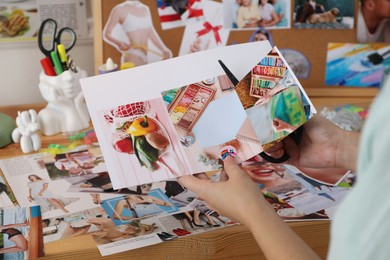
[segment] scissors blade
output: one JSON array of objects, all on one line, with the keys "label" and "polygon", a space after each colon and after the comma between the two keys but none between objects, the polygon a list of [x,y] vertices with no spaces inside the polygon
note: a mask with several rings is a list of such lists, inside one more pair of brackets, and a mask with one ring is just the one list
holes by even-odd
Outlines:
[{"label": "scissors blade", "polygon": [[226,74],[230,80],[233,84],[235,87],[239,82],[239,81],[234,75],[227,67],[222,61],[223,60],[218,60],[219,63]]}]

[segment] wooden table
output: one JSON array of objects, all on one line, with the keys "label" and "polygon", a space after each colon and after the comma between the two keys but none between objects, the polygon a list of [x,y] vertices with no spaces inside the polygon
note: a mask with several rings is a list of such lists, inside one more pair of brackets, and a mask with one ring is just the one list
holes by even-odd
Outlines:
[{"label": "wooden table", "polygon": [[[266,259],[249,231],[242,225],[222,228],[218,230],[178,239],[160,244],[109,256],[104,257],[104,259],[129,259],[133,258],[142,259],[214,259],[222,258],[231,259]],[[78,260],[83,259],[96,259],[101,257],[93,239],[87,234],[82,236],[64,239],[57,241],[45,244],[46,259],[69,259],[73,257]],[[291,222],[287,224],[323,259],[326,258],[328,247],[330,222],[321,220],[323,221],[315,221]],[[334,107],[340,104],[353,104],[361,106],[368,106],[372,98],[368,97],[361,97],[350,99],[330,97],[332,98],[318,98],[312,99],[314,106],[321,112],[320,108],[326,106]],[[5,113],[15,118],[18,110],[22,111],[32,108],[38,111],[46,105],[44,104],[33,104],[31,105],[0,107],[0,112]],[[0,149],[0,159],[23,155],[18,144],[12,144]],[[47,147],[50,143],[67,144],[68,142],[65,136],[59,134],[50,137],[42,136],[42,147]],[[280,250],[283,250],[283,245],[280,245]]]}]

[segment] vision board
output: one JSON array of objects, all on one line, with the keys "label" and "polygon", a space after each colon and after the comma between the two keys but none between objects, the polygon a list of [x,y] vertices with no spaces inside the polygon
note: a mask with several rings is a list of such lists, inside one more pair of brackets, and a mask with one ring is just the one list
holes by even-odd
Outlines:
[{"label": "vision board", "polygon": [[[290,28],[278,29],[269,28],[268,30],[271,34],[273,44],[282,50],[287,49],[297,51],[307,58],[310,65],[310,73],[307,78],[300,78],[301,83],[310,97],[365,97],[374,97],[377,93],[379,89],[370,87],[342,86],[330,86],[325,84],[325,77],[328,43],[356,43],[356,18],[353,22],[352,28],[344,29],[321,29],[295,28],[294,21],[296,14],[296,8],[297,4],[291,1],[290,24]],[[121,64],[121,55],[117,49],[103,40],[103,30],[114,7],[122,3],[126,2],[126,0],[98,0],[93,2],[95,57],[96,69],[98,65],[105,63],[108,57],[112,58],[115,63]],[[165,45],[172,53],[171,57],[175,57],[179,55],[182,39],[185,32],[185,26],[163,29],[162,23],[160,19],[161,11],[161,4],[168,3],[174,0],[140,0],[139,2],[147,6],[150,12],[154,29],[157,34]],[[243,43],[249,41],[255,29],[250,30],[230,30],[226,45]],[[358,0],[344,0],[343,2],[349,1],[354,3],[354,7],[348,12],[353,12],[353,17],[357,17],[359,2]],[[323,1],[316,2],[327,4],[329,8],[330,4],[340,5],[340,1]],[[127,0],[127,2],[138,2],[138,0]],[[303,4],[305,0],[298,0],[296,1]],[[224,0],[215,2],[223,4]],[[190,1],[201,1],[199,0],[187,0]]]}]

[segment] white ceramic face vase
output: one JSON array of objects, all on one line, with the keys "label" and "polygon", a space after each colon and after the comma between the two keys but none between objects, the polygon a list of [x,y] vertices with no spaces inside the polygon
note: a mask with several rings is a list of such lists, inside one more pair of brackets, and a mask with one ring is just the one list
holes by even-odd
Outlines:
[{"label": "white ceramic face vase", "polygon": [[45,135],[53,135],[59,133],[69,135],[77,133],[89,127],[90,118],[81,89],[79,79],[87,77],[87,72],[78,68],[77,73],[71,70],[67,70],[56,76],[48,76],[42,71],[39,77],[40,81],[39,86],[40,91],[44,99],[48,102],[47,106],[38,113],[38,118],[42,133]]}]

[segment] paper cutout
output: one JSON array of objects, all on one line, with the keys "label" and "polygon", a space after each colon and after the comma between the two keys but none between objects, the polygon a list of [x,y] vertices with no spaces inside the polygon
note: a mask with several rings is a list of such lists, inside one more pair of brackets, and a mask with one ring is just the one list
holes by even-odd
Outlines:
[{"label": "paper cutout", "polygon": [[194,127],[192,131],[196,139],[199,143],[201,147],[208,147],[224,143],[233,140],[237,134],[245,120],[247,116],[235,91],[210,103]]},{"label": "paper cutout", "polygon": [[[262,123],[259,128],[254,129],[250,112],[249,121],[241,111],[234,120],[225,117],[221,120],[219,111],[229,103],[234,111],[253,108],[255,112],[252,116],[256,117],[258,112],[267,114],[273,119],[277,116],[281,126],[291,125],[297,128],[316,112],[310,102],[302,103],[294,101],[302,98],[307,99],[301,86],[276,48],[271,50],[268,42],[255,42],[209,50],[119,72],[84,79],[81,83],[112,182],[115,189],[163,180],[184,175],[214,170],[219,165],[209,162],[217,160],[220,156],[220,146],[231,145],[237,148],[237,161],[244,161],[263,151],[264,147],[288,135],[291,131],[279,131],[268,139],[263,139],[262,132],[274,128],[274,121]],[[227,89],[222,70],[218,62],[220,58],[239,80],[245,75],[235,89]],[[271,88],[262,88],[262,94],[268,93],[268,98],[262,98],[253,91],[258,86],[259,74],[264,79],[276,81],[281,88],[276,92],[271,92]],[[221,123],[214,129],[193,129],[194,125],[201,128],[210,120]],[[130,139],[133,149],[118,149],[115,145],[118,141],[125,142]],[[188,145],[181,141],[191,135],[195,141]],[[223,137],[208,145],[209,137]],[[266,104],[272,108],[272,113],[262,111]],[[134,109],[141,101],[145,109]],[[287,109],[284,118],[278,111]],[[213,108],[212,99],[217,105],[217,111]],[[259,142],[247,142],[249,138]],[[206,112],[208,106],[213,112]],[[125,111],[125,114],[118,114],[118,111]],[[277,100],[283,100],[280,105]],[[295,87],[299,92],[294,92]]]}]

